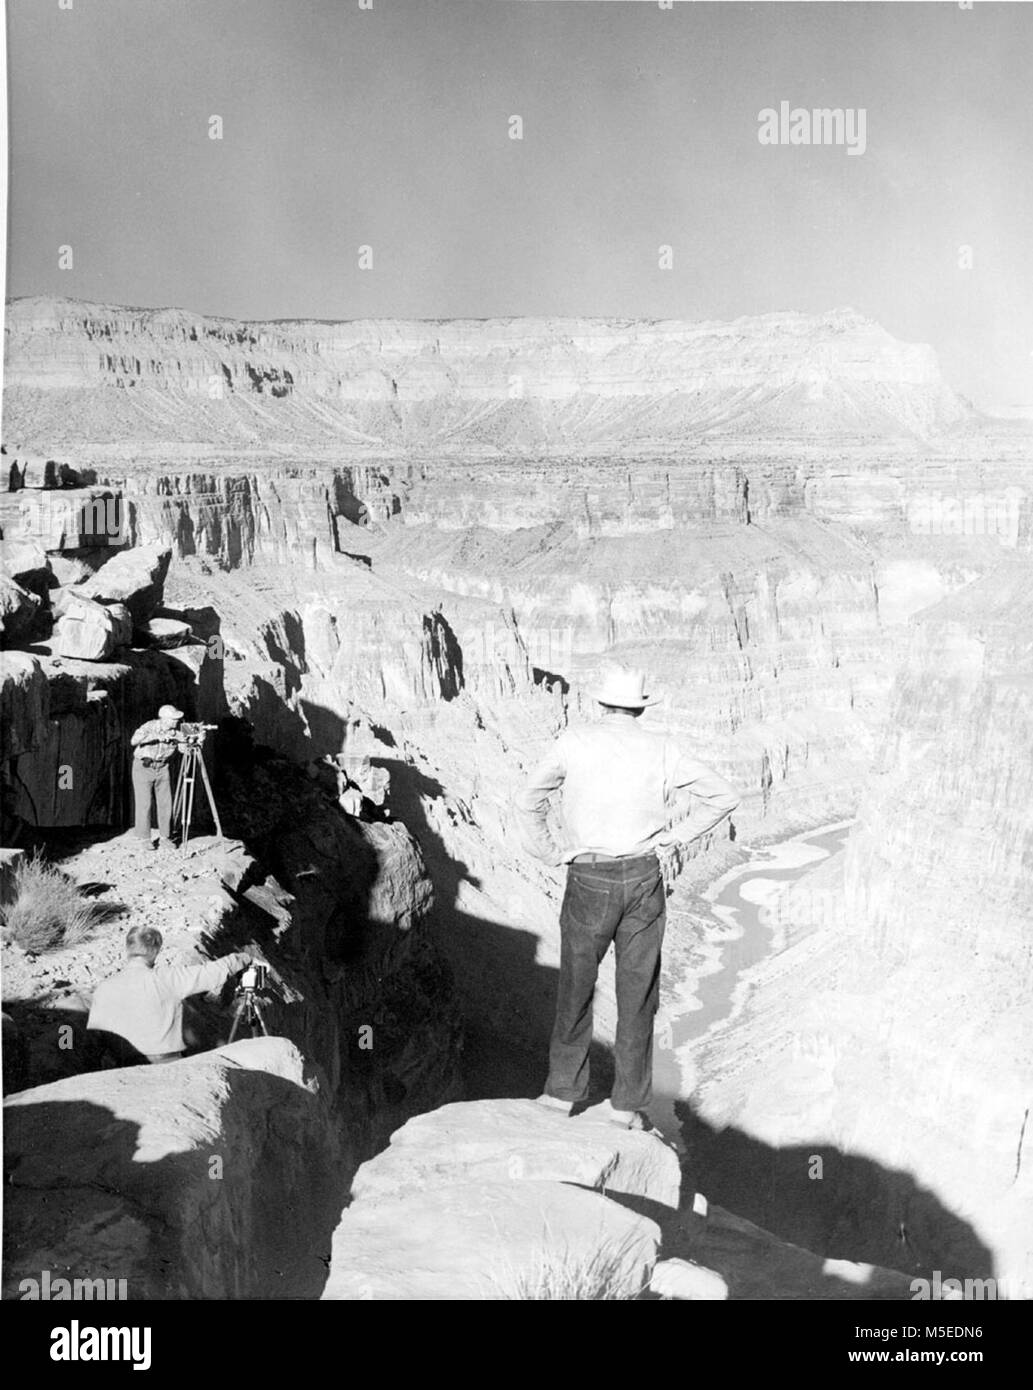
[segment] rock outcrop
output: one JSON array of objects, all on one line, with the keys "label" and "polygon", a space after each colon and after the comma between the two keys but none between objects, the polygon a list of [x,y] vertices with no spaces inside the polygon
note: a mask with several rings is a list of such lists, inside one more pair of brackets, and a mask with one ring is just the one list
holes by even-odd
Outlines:
[{"label": "rock outcrop", "polygon": [[79,479],[76,471],[67,463],[49,457],[24,455],[10,459],[5,456],[3,465],[6,470],[3,490],[12,492],[28,489],[48,489],[77,486]]},{"label": "rock outcrop", "polygon": [[728,1297],[728,1286],[723,1278],[713,1271],[679,1258],[661,1261],[656,1265],[651,1276],[650,1289],[661,1298],[682,1301],[725,1301]]},{"label": "rock outcrop", "polygon": [[631,1299],[646,1289],[660,1239],[657,1225],[593,1193],[557,1183],[530,1182],[445,1186],[382,1207],[350,1209],[338,1234],[323,1300],[450,1300]]},{"label": "rock outcrop", "polygon": [[81,591],[85,596],[107,604],[118,603],[127,606],[135,623],[139,626],[152,618],[162,602],[164,585],[172,554],[171,548],[156,545],[135,547],[117,552],[90,578],[81,585]]},{"label": "rock outcrop", "polygon": [[160,616],[151,618],[138,625],[136,630],[142,640],[149,645],[164,650],[177,648],[191,643],[193,635],[190,625],[177,619]]},{"label": "rock outcrop", "polygon": [[0,638],[6,648],[29,640],[37,624],[40,610],[40,601],[38,597],[6,575],[0,575]]},{"label": "rock outcrop", "polygon": [[92,1073],[19,1093],[5,1102],[5,1196],[4,1297],[17,1297],[20,1280],[42,1276],[126,1280],[129,1299],[231,1299],[313,1295],[322,1285],[320,1232],[327,1241],[342,1198],[338,1161],[338,1134],[333,1108],[297,1049],[284,1039],[247,1040],[173,1065]]},{"label": "rock outcrop", "polygon": [[443,1184],[512,1181],[572,1182],[598,1191],[640,1197],[674,1209],[679,1203],[681,1175],[676,1152],[654,1135],[620,1129],[588,1115],[572,1121],[528,1100],[501,1100],[490,1102],[454,1104],[414,1118],[393,1135],[388,1149],[361,1166],[352,1184],[352,1197],[366,1206],[424,1192]]},{"label": "rock outcrop", "polygon": [[0,554],[0,570],[7,576],[37,596],[45,604],[50,591],[58,582],[52,571],[47,554],[37,542],[30,539],[22,540],[6,538]]},{"label": "rock outcrop", "polygon": [[102,603],[93,601],[83,592],[85,585],[80,588],[59,592],[60,599],[50,645],[52,653],[57,656],[89,661],[102,662],[112,656],[125,634],[125,626],[119,615],[114,614]]},{"label": "rock outcrop", "polygon": [[[0,656],[0,709],[3,715],[2,749],[5,781],[4,814],[37,827],[125,826],[131,816],[131,791],[128,780],[129,736],[138,725],[151,718],[162,703],[184,701],[180,708],[192,708],[190,673],[158,652],[122,652],[117,661],[89,660],[9,650]],[[85,601],[75,603],[76,610],[99,611],[100,635],[110,643],[125,626],[116,611]]]},{"label": "rock outcrop", "polygon": [[[267,445],[272,431],[312,446],[334,438],[349,446],[473,448],[522,452],[549,445],[567,449],[632,440],[680,443],[690,434],[809,434],[854,431],[860,420],[880,433],[927,432],[964,420],[970,412],[942,381],[931,349],[897,342],[874,323],[847,309],[820,316],[784,313],[726,323],[643,322],[551,319],[238,323],[177,310],[140,310],[62,300],[24,299],[8,306],[8,388],[17,402],[12,434],[21,437],[29,423],[62,445],[89,436],[92,391],[110,391],[124,431],[168,442],[214,437],[239,446],[246,436]],[[157,392],[166,404],[159,414],[148,411],[147,402]]]},{"label": "rock outcrop", "polygon": [[587,1116],[573,1121],[526,1100],[455,1104],[413,1120],[395,1135],[388,1150],[360,1168],[353,1185],[353,1200],[335,1232],[328,1281],[322,1297],[329,1300],[397,1299],[456,1300],[633,1298],[646,1290],[661,1236],[656,1223],[601,1195],[608,1192],[640,1198],[657,1208],[676,1208],[681,1180],[676,1153],[655,1135],[629,1132]]}]

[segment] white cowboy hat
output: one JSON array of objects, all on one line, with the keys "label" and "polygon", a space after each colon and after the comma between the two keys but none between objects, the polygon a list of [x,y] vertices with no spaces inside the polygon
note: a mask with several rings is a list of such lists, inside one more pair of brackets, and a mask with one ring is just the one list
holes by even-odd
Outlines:
[{"label": "white cowboy hat", "polygon": [[592,697],[600,703],[621,708],[642,708],[658,702],[660,697],[648,696],[644,693],[645,681],[644,672],[621,668],[615,668],[606,672],[601,684],[592,693]]}]

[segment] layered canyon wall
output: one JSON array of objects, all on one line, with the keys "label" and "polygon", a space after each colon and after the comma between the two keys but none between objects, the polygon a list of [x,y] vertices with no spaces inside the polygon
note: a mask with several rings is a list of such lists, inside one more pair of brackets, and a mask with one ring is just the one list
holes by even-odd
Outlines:
[{"label": "layered canyon wall", "polygon": [[[1028,783],[1033,760],[1033,619],[1029,561],[1013,560],[917,616],[856,822],[844,855],[804,877],[777,907],[785,949],[753,970],[745,1009],[692,1050],[696,1081],[689,1122],[698,1177],[722,1201],[803,1244],[916,1271],[934,1267],[961,1279],[995,1275],[1013,1299],[1033,1296],[1029,1231],[1033,1194],[1028,1122],[1033,1085],[1029,934],[1033,915],[1033,804]],[[814,1182],[814,1156],[825,1165]]]},{"label": "layered canyon wall", "polygon": [[[435,939],[456,977],[478,1086],[491,1095],[513,1083],[499,1060],[509,1048],[538,1059],[549,1027],[557,952],[557,875],[527,860],[513,838],[510,799],[531,760],[565,721],[589,715],[591,686],[606,660],[643,664],[664,697],[655,717],[733,781],[743,796],[733,824],[700,848],[670,909],[673,933],[693,931],[698,914],[691,889],[734,860],[737,842],[761,843],[871,806],[873,761],[893,731],[932,718],[950,730],[943,747],[958,752],[976,708],[962,689],[914,674],[928,629],[914,618],[957,596],[959,632],[985,621],[1001,559],[1028,574],[1033,540],[1028,438],[977,419],[939,378],[929,351],[899,344],[855,315],[778,315],[726,325],[562,323],[394,324],[233,324],[185,313],[21,300],[9,310],[5,437],[8,454],[68,459],[81,490],[15,491],[1,499],[4,528],[35,524],[91,569],[104,559],[106,542],[174,546],[165,603],[193,632],[183,651],[199,716],[243,715],[261,740],[298,761],[321,753],[368,752],[391,773],[394,812],[415,834],[436,893]],[[931,829],[894,802],[851,843],[854,906],[874,932],[865,962],[836,952],[835,990],[892,994],[910,939],[933,942],[935,921],[965,916],[943,869],[972,844],[950,819]],[[854,1132],[803,1107],[793,1134],[802,1143],[864,1144],[873,1170],[846,1178],[807,1233],[820,1248],[864,1247],[858,1203],[884,1191],[874,1177],[898,1161],[972,1215],[951,1183],[965,1156],[920,1168],[929,1131],[906,1121],[900,1153],[880,1120]],[[699,1065],[740,1079],[699,1095],[700,1113],[763,1142],[767,1132],[750,1107],[759,1065],[752,1024],[735,1022]],[[795,976],[797,955],[771,966],[803,993],[758,995],[775,1048],[803,1002],[830,996],[821,934],[803,911],[784,927],[786,945],[820,962]],[[991,779],[986,817],[1008,833],[1017,919],[1030,872],[1015,784]],[[1020,940],[1007,932],[979,984],[979,1009],[1014,975]],[[108,498],[118,535],[87,534],[66,512]],[[887,1198],[871,1240],[884,1264],[908,1259],[884,1243],[897,1207]],[[908,862],[926,915],[895,908]],[[979,1211],[982,1248],[1008,1253],[996,1217]],[[950,1244],[916,1238],[914,1214],[903,1222],[924,1265]],[[612,981],[602,980],[598,1011],[601,1038],[613,1029]],[[892,1069],[911,1107],[920,1081]],[[935,1060],[948,1045],[936,1025],[927,1044]],[[992,1074],[986,1057],[971,1069],[972,1087]],[[995,756],[1008,746],[1008,721],[999,722]],[[965,973],[963,944],[950,969]],[[936,714],[921,713],[936,688]]]},{"label": "layered canyon wall", "polygon": [[115,437],[172,446],[206,442],[263,449],[280,442],[380,449],[517,450],[547,444],[569,451],[583,445],[675,443],[702,432],[776,436],[834,432],[935,433],[966,419],[970,411],[943,382],[929,348],[899,343],[877,325],[848,309],[820,317],[788,313],[721,323],[644,322],[554,319],[241,323],[174,310],[139,310],[61,300],[24,299],[9,305],[9,385],[20,396],[15,430],[26,447],[54,448]]}]

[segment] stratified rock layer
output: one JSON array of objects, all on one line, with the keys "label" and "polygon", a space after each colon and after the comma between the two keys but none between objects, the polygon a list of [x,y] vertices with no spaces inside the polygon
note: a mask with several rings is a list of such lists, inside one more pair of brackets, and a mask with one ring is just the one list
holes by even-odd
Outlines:
[{"label": "stratified rock layer", "polygon": [[931,349],[897,342],[877,325],[848,309],[818,316],[787,313],[721,323],[549,319],[237,323],[177,310],[141,310],[63,300],[24,299],[8,306],[8,388],[17,404],[11,423],[19,446],[46,436],[59,445],[94,435],[96,389],[111,395],[105,407],[117,416],[121,434],[171,441],[271,442],[272,434],[311,444],[333,439],[352,447],[530,448],[649,441],[679,442],[691,434],[728,431],[807,434],[859,428],[926,433],[964,419],[970,412],[942,381]]}]

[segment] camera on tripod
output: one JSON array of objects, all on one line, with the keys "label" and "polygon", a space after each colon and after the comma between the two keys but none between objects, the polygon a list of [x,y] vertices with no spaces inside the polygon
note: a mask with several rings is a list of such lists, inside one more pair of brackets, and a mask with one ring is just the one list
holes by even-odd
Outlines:
[{"label": "camera on tripod", "polygon": [[189,839],[193,811],[195,784],[199,775],[207,797],[217,836],[222,837],[222,828],[204,759],[204,746],[207,733],[216,729],[215,725],[194,722],[180,725],[177,736],[181,756],[181,760],[173,803],[173,819],[180,829],[180,848],[185,847]]},{"label": "camera on tripod", "polygon": [[270,1001],[260,997],[267,988],[269,968],[266,962],[253,959],[241,974],[235,992],[236,1002],[233,1021],[229,1036],[229,1042],[234,1042],[241,1027],[249,1028],[252,1039],[261,1034],[268,1037],[268,1029],[263,1012]]},{"label": "camera on tripod", "polygon": [[268,966],[265,962],[253,961],[241,974],[237,990],[260,991],[266,990],[268,983]]},{"label": "camera on tripod", "polygon": [[216,730],[216,725],[200,723],[181,723],[179,733],[182,741],[189,744],[199,744],[203,743],[207,733]]}]

